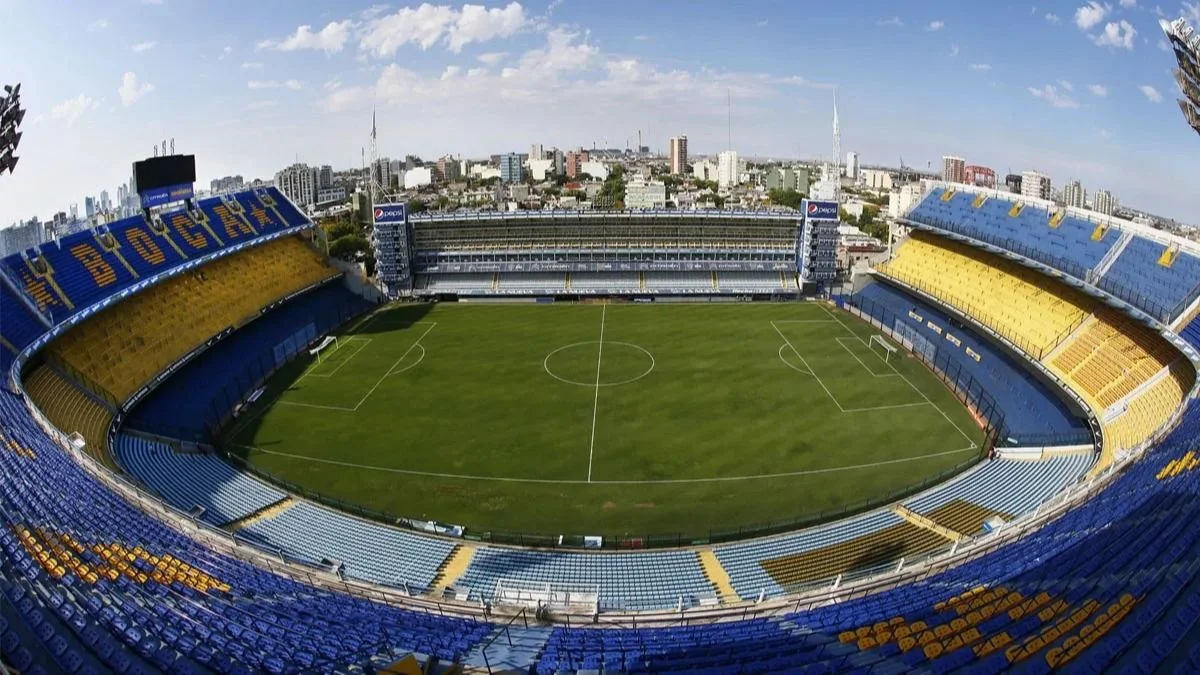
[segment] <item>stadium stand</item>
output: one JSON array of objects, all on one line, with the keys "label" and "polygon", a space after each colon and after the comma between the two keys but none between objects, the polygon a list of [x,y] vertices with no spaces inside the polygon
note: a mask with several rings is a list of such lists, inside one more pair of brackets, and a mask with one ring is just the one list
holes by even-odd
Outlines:
[{"label": "stadium stand", "polygon": [[317,338],[368,310],[370,305],[338,283],[330,283],[294,298],[271,309],[192,359],[139,403],[128,415],[124,426],[153,434],[197,442],[211,442],[213,428],[226,420],[235,405],[241,401],[271,373]]},{"label": "stadium stand", "polygon": [[[1200,530],[1192,525],[1200,514],[1200,407],[1191,406],[1172,433],[1105,485],[1034,530],[1017,520],[1078,479],[1094,461],[1090,454],[1050,455],[1041,460],[994,459],[902,503],[904,509],[876,511],[803,532],[711,548],[738,597],[751,600],[895,569],[895,555],[914,561],[956,546],[945,532],[971,538],[1000,519],[1019,535],[946,571],[925,574],[865,597],[854,594],[762,618],[660,628],[536,628],[525,631],[535,671],[623,669],[635,672],[716,671],[1000,672],[1044,672],[1065,666],[1088,672],[1194,672],[1200,668]],[[214,531],[198,540],[164,524],[99,481],[36,423],[21,396],[0,390],[0,591],[0,657],[22,672],[380,671],[407,653],[472,663],[505,626],[381,604],[312,584],[315,574],[341,560],[346,576],[420,590],[431,585],[458,542],[405,532],[293,500],[207,455],[184,455],[132,436],[120,436],[121,459],[179,508],[205,507],[199,522],[224,525],[309,573],[307,584],[252,565],[213,544]],[[1035,356],[1052,361],[1088,335],[1088,352],[1071,368],[1099,402],[1114,394],[1081,369],[1098,349],[1119,349],[1139,378],[1147,357],[1162,366],[1117,399],[1105,435],[1140,438],[1163,425],[1191,386],[1195,371],[1126,321],[1112,321],[1116,335],[1103,332],[1104,312],[1071,304],[1048,280],[1033,281],[991,258],[917,235],[901,248],[896,277],[906,274],[995,330],[1050,347]],[[601,554],[528,551],[480,545],[458,583],[471,589],[471,600],[484,599],[500,579],[596,587],[608,609],[670,608],[712,599],[718,582],[704,572],[710,563],[698,550]],[[244,225],[260,237],[266,225],[303,217],[270,193],[245,193],[199,209],[206,217],[156,236],[180,239],[178,262]],[[168,295],[169,280],[85,321],[112,316],[100,340],[157,339],[189,323],[182,314],[162,314]],[[42,306],[94,303],[141,274],[132,263],[95,293],[69,263],[40,270],[21,259],[37,293],[11,257],[4,261]],[[317,281],[330,275],[322,265],[283,266],[279,288],[258,298],[264,265],[246,266],[229,264],[226,300],[255,295],[210,324],[201,341],[282,298],[308,270]],[[96,418],[70,402],[98,405],[50,365],[35,361],[23,379],[28,392],[74,426]],[[151,378],[172,362],[157,343],[116,364]],[[1,334],[13,347],[40,331],[34,323],[7,320],[17,299],[5,291]],[[671,272],[694,275],[677,288],[719,285],[719,272]],[[929,261],[956,264],[950,279],[938,279]],[[128,312],[145,295],[160,314]],[[270,243],[227,259],[269,255]],[[1195,322],[1181,333],[1195,344],[1200,338]],[[121,265],[116,251],[105,249],[98,258]],[[1072,226],[1065,217],[1047,223],[1052,230]],[[881,303],[901,301],[863,292]],[[77,328],[51,347],[57,352]],[[300,243],[284,238],[278,250]]]},{"label": "stadium stand", "polygon": [[1200,298],[1200,258],[1163,239],[1163,235],[1140,229],[1132,224],[1058,208],[1046,202],[1024,200],[968,186],[931,184],[929,193],[905,215],[909,222],[958,234],[1010,251],[1074,277],[1137,307],[1163,323],[1170,323],[1182,314]]},{"label": "stadium stand", "polygon": [[109,451],[108,432],[113,416],[112,412],[90,396],[80,387],[75,385],[48,365],[42,364],[25,376],[24,383],[28,394],[55,426],[66,433],[79,432],[84,439],[88,453],[112,467],[113,463]]},{"label": "stadium stand", "polygon": [[[757,598],[760,593],[771,598],[803,588],[827,586],[839,575],[893,565],[899,557],[948,548],[950,542],[914,526],[885,509],[788,535],[718,546],[714,549],[738,594],[745,599]],[[951,482],[903,502],[905,506],[937,520],[946,519],[963,528],[961,516],[971,511],[1008,516],[1006,520],[1028,511],[1082,475],[1095,459],[1091,455],[1079,454],[1038,461],[1014,460],[994,460],[983,464]],[[982,525],[974,524],[966,534],[976,534]],[[976,509],[965,508],[957,501],[975,505]]]},{"label": "stadium stand", "polygon": [[14,665],[54,672],[75,672],[85,663],[98,672],[186,672],[254,670],[284,672],[356,664],[379,668],[412,651],[446,660],[460,658],[492,631],[490,624],[392,608],[287,579],[216,552],[152,519],[85,473],[35,425],[19,398],[6,391],[0,393],[0,426],[7,438],[31,453],[0,452],[3,475],[20,477],[0,484],[0,589],[4,594],[6,628],[0,642],[4,658]]},{"label": "stadium stand", "polygon": [[1036,358],[1041,358],[1062,341],[1081,323],[1093,307],[1093,301],[1066,287],[1058,286],[1041,274],[963,245],[919,232],[913,232],[908,241],[902,244],[891,261],[878,267],[882,273],[931,294],[982,323]]},{"label": "stadium stand", "polygon": [[217,260],[187,274],[176,276],[123,302],[121,312],[102,312],[89,318],[58,339],[50,349],[52,357],[83,373],[113,398],[123,402],[165,368],[204,343],[207,339],[246,320],[270,303],[337,274],[336,270],[325,265],[309,247],[297,238],[286,237]]},{"label": "stadium stand", "polygon": [[1043,672],[1075,662],[1081,672],[1163,671],[1192,672],[1200,665],[1200,651],[1186,637],[1195,635],[1200,609],[1200,531],[1186,523],[1200,511],[1200,471],[1188,470],[1159,479],[1155,476],[1200,434],[1200,415],[1195,409],[1163,445],[1120,477],[1116,483],[1037,532],[953,570],[894,589],[772,619],[660,629],[602,630],[558,627],[547,639],[535,671],[549,674],[557,669],[610,668],[644,673],[715,669],[776,672],[797,670],[895,672],[914,671],[992,673],[1019,667],[1019,672]]},{"label": "stadium stand", "polygon": [[46,329],[28,308],[5,283],[0,283],[0,305],[3,309],[3,329],[0,333],[0,372],[7,373],[16,355]]},{"label": "stadium stand", "polygon": [[449,540],[417,535],[304,502],[299,503],[273,516],[252,522],[238,532],[241,536],[311,564],[320,564],[322,560],[338,560],[344,562],[346,575],[388,586],[424,590],[430,587],[439,567],[455,547]]},{"label": "stadium stand", "polygon": [[[207,217],[199,221],[186,211],[164,212],[161,222],[149,223],[139,216],[121,220],[98,229],[75,233],[57,241],[7,257],[1,263],[9,277],[20,281],[28,295],[57,322],[133,284],[192,259],[269,234],[305,225],[308,221],[293,209],[284,217],[274,210],[266,211],[253,192],[235,195],[239,203],[255,205],[257,217],[253,229],[245,218],[238,218],[238,225],[230,227]],[[199,200],[197,213],[206,214],[224,202],[222,197]],[[265,198],[286,204],[273,187],[264,191]]]},{"label": "stadium stand", "polygon": [[1010,356],[984,338],[931,305],[899,288],[881,281],[868,285],[847,301],[895,331],[906,335],[915,331],[927,340],[926,358],[954,379],[962,379],[956,373],[965,373],[976,380],[995,401],[1005,419],[1001,437],[1010,445],[1068,445],[1092,442],[1092,437],[1085,420],[1060,399],[1058,394]]},{"label": "stadium stand", "polygon": [[695,551],[632,552],[615,555],[546,552],[490,547],[478,548],[468,569],[457,585],[470,590],[470,597],[491,600],[497,581],[508,579],[560,588],[589,589],[599,593],[600,609],[617,609],[636,610],[696,606],[701,599],[715,597],[714,585],[705,577]]},{"label": "stadium stand", "polygon": [[1092,320],[1086,322],[1063,345],[1061,350],[1045,359],[1046,365],[1068,382],[1098,411],[1104,411],[1168,366],[1178,357],[1177,352],[1162,338],[1145,327],[1134,323],[1113,310],[1098,310]]},{"label": "stadium stand", "polygon": [[209,454],[178,452],[167,444],[120,433],[116,439],[115,454],[118,462],[143,483],[162,495],[164,499],[186,513],[198,506],[204,509],[198,517],[215,526],[222,526],[244,518],[284,499],[286,494],[235,469],[227,463]]}]

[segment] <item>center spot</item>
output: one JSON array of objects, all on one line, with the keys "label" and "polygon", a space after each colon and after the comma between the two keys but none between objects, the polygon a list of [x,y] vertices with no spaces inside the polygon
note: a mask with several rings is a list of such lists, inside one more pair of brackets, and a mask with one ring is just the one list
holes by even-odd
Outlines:
[{"label": "center spot", "polygon": [[617,386],[631,383],[646,377],[655,368],[655,361],[650,352],[635,344],[605,340],[601,346],[600,340],[576,343],[557,348],[545,357],[543,367],[547,374],[563,383],[587,387],[604,386]]}]

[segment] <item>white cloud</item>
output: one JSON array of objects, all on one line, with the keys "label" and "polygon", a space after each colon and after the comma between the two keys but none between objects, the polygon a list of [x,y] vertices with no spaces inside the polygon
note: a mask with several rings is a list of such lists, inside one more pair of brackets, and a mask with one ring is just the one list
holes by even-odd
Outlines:
[{"label": "white cloud", "polygon": [[132,72],[125,72],[122,77],[120,86],[117,91],[123,106],[128,107],[144,96],[152,92],[156,88],[152,84],[145,82],[140,82],[138,76]]},{"label": "white cloud", "polygon": [[1052,85],[1046,85],[1040,88],[1034,87],[1028,87],[1028,91],[1035,97],[1043,100],[1055,108],[1073,109],[1078,107],[1078,102],[1069,96],[1061,93]]},{"label": "white cloud", "polygon": [[329,53],[340,52],[349,38],[352,25],[351,21],[347,20],[339,22],[331,22],[317,32],[313,32],[310,25],[300,25],[294,34],[281,41],[269,40],[262,40],[256,46],[260,49],[271,49],[279,51],[293,51],[306,49],[319,50]]},{"label": "white cloud", "polygon": [[1119,0],[1120,7],[1128,9],[1129,8],[1133,8],[1137,7],[1137,0]]},{"label": "white cloud", "polygon": [[374,18],[386,11],[390,7],[386,4],[374,4],[363,10],[359,14],[359,19],[368,20]]},{"label": "white cloud", "polygon": [[953,58],[957,57],[960,53],[960,47],[956,44],[952,44],[950,52],[950,57]]},{"label": "white cloud", "polygon": [[136,53],[140,53],[152,49],[156,46],[156,41],[147,41],[145,42],[139,43],[132,46],[132,51]]},{"label": "white cloud", "polygon": [[1099,129],[1098,134],[1101,138],[1105,140],[1109,140],[1112,138],[1112,134],[1110,130],[1106,129]]},{"label": "white cloud", "polygon": [[1078,7],[1074,15],[1075,24],[1082,30],[1086,31],[1101,23],[1111,9],[1111,5],[1102,4],[1093,0],[1086,5]]},{"label": "white cloud", "polygon": [[149,5],[153,5],[158,6],[163,4],[165,0],[141,0],[142,4]]},{"label": "white cloud", "polygon": [[1125,19],[1118,22],[1109,22],[1102,33],[1093,37],[1093,41],[1099,46],[1104,46],[1134,50],[1134,39],[1137,33],[1136,29]]},{"label": "white cloud", "polygon": [[254,111],[264,110],[278,105],[278,101],[272,100],[253,101],[245,106],[247,110]]},{"label": "white cloud", "polygon": [[1160,38],[1157,42],[1157,46],[1159,50],[1166,52],[1171,52],[1171,47],[1169,43],[1168,43],[1166,39]]},{"label": "white cloud", "polygon": [[1182,13],[1184,17],[1189,19],[1194,28],[1197,24],[1200,24],[1200,2],[1193,3],[1183,2],[1182,5]]},{"label": "white cloud", "polygon": [[1057,15],[1053,13],[1047,13],[1044,17],[1046,21],[1052,24],[1056,25],[1061,23],[1061,18]]},{"label": "white cloud", "polygon": [[1057,82],[1060,87],[1065,90],[1071,93],[1074,89],[1073,84],[1069,81],[1060,79]]},{"label": "white cloud", "polygon": [[982,63],[973,63],[969,65],[970,69],[977,72],[986,72],[990,71],[992,67],[990,64]]},{"label": "white cloud", "polygon": [[241,68],[247,70],[261,70],[264,68],[264,64],[261,62],[244,62],[241,64]]},{"label": "white cloud", "polygon": [[512,36],[531,24],[531,20],[519,2],[511,2],[504,7],[486,8],[480,5],[466,4],[457,10],[451,6],[423,3],[416,8],[405,7],[392,14],[373,19],[365,26],[360,39],[360,48],[381,58],[392,56],[400,48],[411,43],[425,50],[444,40],[452,52],[459,53],[464,46]]},{"label": "white cloud", "polygon": [[892,17],[887,19],[882,19],[876,22],[878,26],[894,26],[899,27],[904,25],[903,21],[897,16]]},{"label": "white cloud", "polygon": [[383,107],[397,108],[417,99],[428,106],[482,105],[495,112],[520,118],[523,110],[538,109],[537,102],[576,100],[583,95],[598,102],[593,113],[605,116],[618,115],[632,105],[655,106],[672,114],[696,105],[723,105],[727,91],[740,100],[776,98],[789,88],[828,88],[832,85],[808,81],[798,76],[780,77],[751,73],[733,73],[708,69],[688,70],[664,70],[639,60],[608,55],[589,42],[587,34],[559,28],[548,31],[543,45],[513,58],[513,64],[498,71],[481,68],[448,67],[436,74],[421,73],[394,63],[385,67],[373,86],[333,87],[318,104],[318,109],[329,112],[366,109],[373,100]]},{"label": "white cloud", "polygon": [[941,30],[946,24],[940,20],[936,20],[931,22],[927,25],[926,30],[932,32]]},{"label": "white cloud", "polygon": [[76,97],[65,101],[53,107],[49,116],[53,119],[65,120],[68,125],[73,125],[76,120],[86,111],[97,108],[99,104],[89,97],[81,93]]},{"label": "white cloud", "polygon": [[90,32],[95,32],[103,30],[108,27],[109,23],[107,19],[98,19],[90,23],[86,29]]},{"label": "white cloud", "polygon": [[458,15],[450,6],[437,6],[425,3],[416,8],[404,7],[395,13],[379,18],[368,25],[360,39],[360,48],[382,58],[393,55],[398,49],[409,43],[414,43],[426,50],[442,39]]},{"label": "white cloud", "polygon": [[632,39],[636,41],[646,41],[650,39],[649,35],[640,34],[638,35],[634,35]]},{"label": "white cloud", "polygon": [[475,42],[486,42],[493,39],[509,37],[523,28],[528,20],[523,7],[517,2],[511,2],[503,8],[495,8],[487,9],[482,6],[469,4],[463,6],[456,21],[449,29],[448,46],[452,52],[459,53],[465,45]]},{"label": "white cloud", "polygon": [[769,25],[769,21],[765,19],[764,20],[760,20],[755,23],[756,26],[762,28],[760,27],[765,27]]},{"label": "white cloud", "polygon": [[224,46],[221,53],[218,57],[218,60],[223,60],[232,53],[232,46]]},{"label": "white cloud", "polygon": [[252,80],[247,82],[247,87],[252,90],[271,89],[284,88],[294,90],[299,90],[303,88],[303,83],[294,79],[282,81],[271,80],[267,81]]},{"label": "white cloud", "polygon": [[1140,85],[1138,89],[1150,102],[1157,103],[1162,102],[1163,98],[1162,94],[1152,86],[1148,85]]},{"label": "white cloud", "polygon": [[1088,86],[1088,91],[1095,96],[1100,97],[1106,97],[1108,93],[1108,89],[1106,86],[1098,84],[1092,84]]},{"label": "white cloud", "polygon": [[506,57],[508,53],[506,52],[489,52],[477,56],[477,60],[488,65],[494,65],[498,63]]}]

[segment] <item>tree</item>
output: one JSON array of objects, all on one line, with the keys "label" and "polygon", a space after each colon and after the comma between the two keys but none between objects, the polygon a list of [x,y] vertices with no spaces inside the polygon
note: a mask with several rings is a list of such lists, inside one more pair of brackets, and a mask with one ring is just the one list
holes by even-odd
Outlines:
[{"label": "tree", "polygon": [[773,203],[795,209],[799,209],[802,201],[806,196],[793,189],[773,189],[768,192],[768,197]]},{"label": "tree", "polygon": [[331,241],[347,236],[359,233],[359,227],[352,223],[336,223],[327,229],[327,238]]},{"label": "tree", "polygon": [[425,212],[427,209],[427,205],[423,200],[417,199],[413,199],[408,202],[408,213],[413,214]]},{"label": "tree", "polygon": [[858,222],[858,218],[849,213],[843,208],[839,208],[839,220],[844,223],[857,226]]},{"label": "tree", "polygon": [[331,242],[329,246],[329,256],[350,262],[358,261],[360,253],[366,253],[369,249],[369,245],[365,237],[357,234],[346,235]]},{"label": "tree", "polygon": [[448,205],[449,205],[450,201],[449,197],[443,195],[439,195],[436,200],[436,208],[439,210],[445,210]]}]

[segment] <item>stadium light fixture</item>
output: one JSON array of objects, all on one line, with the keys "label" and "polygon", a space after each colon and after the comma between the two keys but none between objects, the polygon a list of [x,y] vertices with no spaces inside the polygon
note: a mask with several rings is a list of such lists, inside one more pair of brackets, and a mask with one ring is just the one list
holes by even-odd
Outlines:
[{"label": "stadium light fixture", "polygon": [[25,117],[26,110],[20,107],[20,83],[4,86],[5,97],[0,98],[0,176],[6,171],[12,173],[19,159],[15,154],[23,133],[18,129]]}]

